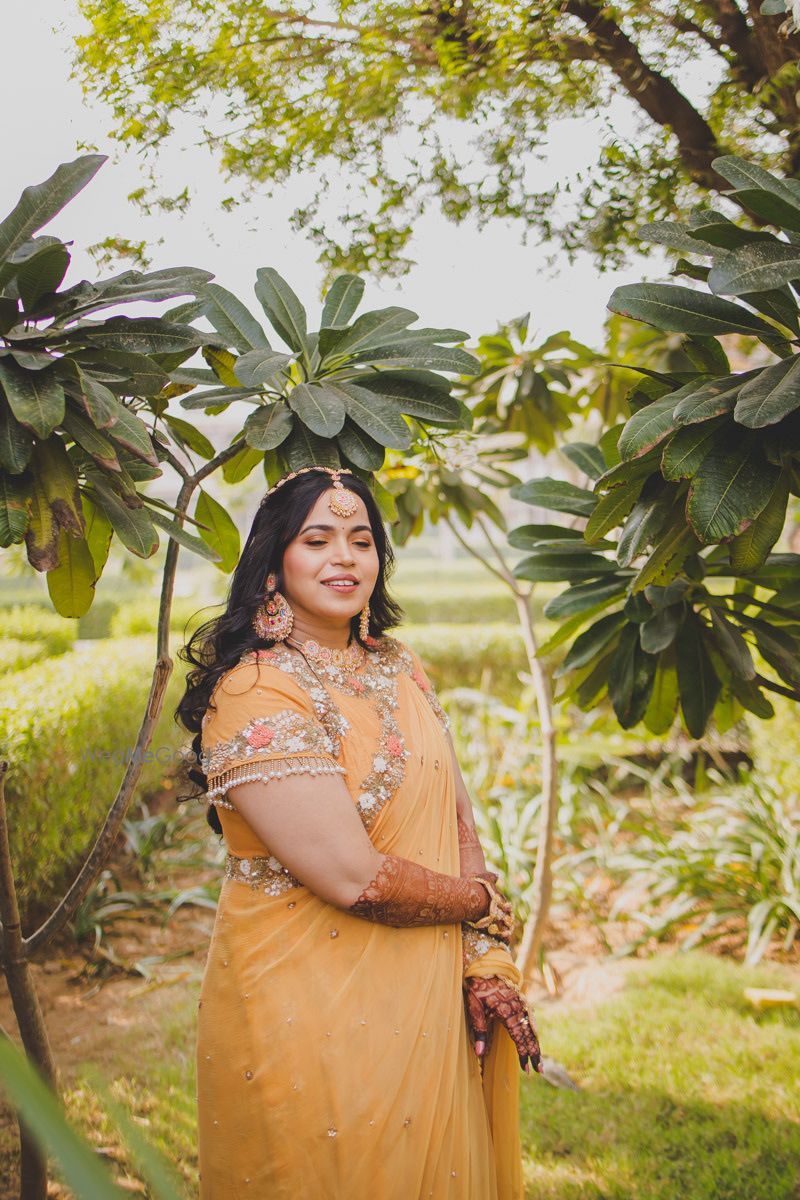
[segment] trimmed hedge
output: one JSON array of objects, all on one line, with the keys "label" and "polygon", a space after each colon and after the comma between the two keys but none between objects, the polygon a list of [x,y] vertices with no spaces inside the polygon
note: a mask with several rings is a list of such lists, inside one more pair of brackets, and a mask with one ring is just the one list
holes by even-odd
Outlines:
[{"label": "trimmed hedge", "polygon": [[[159,602],[157,598],[147,597],[139,600],[125,603],[119,606],[111,621],[111,636],[116,638],[156,633]],[[170,617],[170,630],[187,639],[196,628],[219,614],[222,610],[222,605],[211,600],[205,601],[178,596],[173,601]]]},{"label": "trimmed hedge", "polygon": [[0,637],[19,641],[42,642],[46,645],[48,655],[60,655],[72,648],[77,632],[77,622],[35,605],[20,605],[0,610]]},{"label": "trimmed hedge", "polygon": [[396,632],[398,637],[413,647],[420,656],[437,692],[463,687],[481,689],[505,701],[516,702],[523,686],[519,678],[519,672],[527,670],[528,665],[519,626],[503,624],[477,625],[465,624],[441,624],[403,625]]},{"label": "trimmed hedge", "polygon": [[[69,883],[86,851],[91,847],[122,778],[140,723],[152,673],[154,646],[151,638],[108,641],[40,663],[5,678],[0,699],[0,755],[10,761],[6,790],[13,861],[21,908],[25,917],[49,907]],[[171,717],[183,689],[185,665],[176,658],[161,716],[143,766],[134,799],[157,790],[165,773],[179,762],[180,750],[189,747],[191,738]]]},{"label": "trimmed hedge", "polygon": [[13,638],[0,638],[0,676],[20,671],[29,666],[50,656],[47,644],[43,641],[29,641]]}]

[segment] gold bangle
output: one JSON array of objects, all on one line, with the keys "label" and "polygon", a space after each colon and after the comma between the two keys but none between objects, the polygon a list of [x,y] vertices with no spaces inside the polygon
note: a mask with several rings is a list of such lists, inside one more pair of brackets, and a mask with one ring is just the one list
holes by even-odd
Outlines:
[{"label": "gold bangle", "polygon": [[464,921],[471,927],[480,930],[487,930],[495,935],[501,932],[503,924],[508,922],[508,918],[500,908],[500,896],[490,881],[480,876],[471,876],[470,880],[483,884],[490,898],[489,912],[483,917],[476,921]]}]

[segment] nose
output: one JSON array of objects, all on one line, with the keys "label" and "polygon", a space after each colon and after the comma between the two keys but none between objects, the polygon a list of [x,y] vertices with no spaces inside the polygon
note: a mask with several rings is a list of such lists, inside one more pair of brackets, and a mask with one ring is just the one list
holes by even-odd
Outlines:
[{"label": "nose", "polygon": [[332,557],[334,562],[344,564],[352,564],[354,561],[354,553],[347,537],[343,535],[336,539]]}]

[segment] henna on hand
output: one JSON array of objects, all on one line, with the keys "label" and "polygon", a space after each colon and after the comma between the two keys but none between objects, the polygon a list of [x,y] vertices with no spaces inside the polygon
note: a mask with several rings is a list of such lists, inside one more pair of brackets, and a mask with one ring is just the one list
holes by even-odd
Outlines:
[{"label": "henna on hand", "polygon": [[[466,920],[478,920],[489,912],[489,894],[481,884],[471,879],[446,875],[397,856],[385,855],[377,874],[348,909],[355,915],[376,922],[401,927],[456,923]],[[493,882],[498,876],[486,871],[485,876]]]},{"label": "henna on hand", "polygon": [[538,1073],[542,1073],[541,1051],[533,1020],[520,993],[508,982],[496,976],[486,978],[470,977],[463,981],[468,1017],[474,1043],[483,1043],[484,1047],[488,1047],[490,1033],[489,1022],[492,1018],[498,1020],[505,1026],[515,1045],[522,1068],[527,1070],[527,1059]]},{"label": "henna on hand", "polygon": [[460,872],[462,876],[474,875],[486,869],[486,865],[483,850],[475,826],[466,820],[458,812],[457,820]]}]

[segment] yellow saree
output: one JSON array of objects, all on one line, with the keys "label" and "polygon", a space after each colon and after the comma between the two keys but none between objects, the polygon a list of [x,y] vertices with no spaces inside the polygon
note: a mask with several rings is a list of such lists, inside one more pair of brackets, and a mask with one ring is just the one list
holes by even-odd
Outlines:
[{"label": "yellow saree", "polygon": [[462,975],[499,975],[519,984],[522,978],[505,948],[461,925],[396,928],[365,921],[321,901],[284,869],[223,796],[234,783],[294,771],[317,771],[322,789],[330,772],[341,772],[375,847],[449,874],[459,874],[455,790],[445,716],[416,654],[398,640],[384,636],[364,671],[309,666],[283,647],[247,653],[218,683],[203,724],[202,744],[209,799],[218,806],[229,856],[200,995],[197,1037],[200,1200],[426,1200],[522,1200],[518,1114],[519,1062],[505,1028],[497,1025],[482,1069],[470,1045],[462,996]]}]

